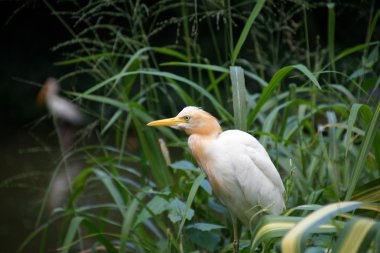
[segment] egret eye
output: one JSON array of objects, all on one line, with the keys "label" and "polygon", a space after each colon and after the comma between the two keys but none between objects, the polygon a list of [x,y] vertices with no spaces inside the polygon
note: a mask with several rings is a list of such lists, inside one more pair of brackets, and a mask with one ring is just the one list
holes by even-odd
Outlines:
[{"label": "egret eye", "polygon": [[188,122],[191,118],[189,117],[191,116],[184,116],[183,118]]}]

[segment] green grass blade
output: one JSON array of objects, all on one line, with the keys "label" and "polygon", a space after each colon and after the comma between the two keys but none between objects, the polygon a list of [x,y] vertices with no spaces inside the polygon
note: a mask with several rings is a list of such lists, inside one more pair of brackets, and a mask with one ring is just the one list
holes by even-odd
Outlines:
[{"label": "green grass blade", "polygon": [[217,72],[225,73],[229,73],[228,69],[227,68],[216,65],[205,64],[197,63],[179,62],[166,62],[159,65],[164,66],[175,66],[192,67],[202,69],[209,70]]},{"label": "green grass blade", "polygon": [[367,36],[366,41],[367,43],[371,41],[372,37],[373,34],[376,28],[377,22],[380,16],[380,10],[379,8],[376,12],[376,13],[374,17],[371,22]]},{"label": "green grass blade", "polygon": [[124,214],[125,207],[125,203],[122,197],[122,196],[116,186],[112,180],[111,176],[99,169],[95,169],[94,172],[102,182],[115,202],[121,214]]},{"label": "green grass blade", "polygon": [[367,43],[357,45],[353,47],[346,49],[335,57],[332,62],[329,63],[326,67],[334,63],[334,64],[338,61],[348,56],[353,54],[354,53],[364,50],[371,46],[378,45],[380,44],[380,42],[378,41],[375,42]]},{"label": "green grass blade", "polygon": [[[206,64],[195,63],[181,62],[166,62],[159,65],[164,66],[182,66],[191,67],[208,70],[208,71],[212,71],[224,73],[229,74],[230,72],[227,68],[216,65]],[[261,86],[265,87],[269,84],[268,83],[256,74],[252,72],[245,70],[244,73],[246,76],[258,82]]]},{"label": "green grass blade", "polygon": [[127,211],[123,216],[123,222],[121,236],[119,252],[121,253],[125,252],[125,248],[127,243],[129,233],[131,230],[133,226],[134,222],[134,218],[136,215],[138,207],[138,205],[145,195],[145,191],[140,191],[132,201],[129,205]]},{"label": "green grass blade", "polygon": [[380,231],[380,222],[377,222],[374,220],[366,218],[355,218],[348,221],[343,230],[339,235],[337,243],[335,249],[331,252],[342,253],[359,253],[364,252],[362,253],[368,252],[369,246],[377,233]]},{"label": "green grass blade", "polygon": [[283,237],[282,241],[281,246],[283,252],[291,252],[296,253],[305,252],[306,243],[308,234],[315,228],[323,224],[324,224],[338,214],[348,212],[356,209],[366,204],[362,202],[355,202],[343,202],[330,204],[312,213],[305,218],[301,221]]},{"label": "green grass blade", "polygon": [[256,117],[258,113],[263,106],[273,94],[273,93],[277,88],[280,84],[283,79],[293,70],[296,69],[303,73],[306,77],[308,77],[311,82],[317,87],[321,90],[321,85],[320,87],[319,83],[315,77],[304,65],[300,64],[296,65],[288,66],[282,68],[274,74],[274,75],[269,83],[264,89],[255,107],[255,108],[249,115],[247,125],[248,123],[248,126],[252,125],[252,124]]},{"label": "green grass blade", "polygon": [[380,124],[380,102],[379,100],[365,134],[364,139],[361,144],[358,157],[356,160],[351,178],[345,198],[345,200],[350,200],[351,198],[362,171],[363,171],[365,162],[369,151],[372,146],[372,143],[376,134],[377,134]]},{"label": "green grass blade", "polygon": [[62,248],[61,253],[65,253],[69,252],[70,247],[72,244],[76,234],[80,226],[80,225],[85,218],[83,217],[77,216],[79,217],[74,217],[71,221],[65,237]]},{"label": "green grass blade", "polygon": [[348,151],[350,146],[353,128],[354,128],[354,124],[357,118],[359,111],[362,110],[366,109],[366,110],[370,111],[370,109],[367,105],[355,103],[355,104],[352,105],[349,116],[347,124],[347,130],[345,147],[346,149],[345,155],[347,156]]},{"label": "green grass blade", "polygon": [[55,62],[54,65],[59,66],[74,64],[91,60],[95,60],[100,58],[109,57],[114,55],[114,53],[98,53],[100,54],[95,54],[87,56],[77,58],[66,60]]},{"label": "green grass blade", "polygon": [[103,135],[110,127],[114,125],[114,124],[119,118],[122,114],[123,111],[119,109],[119,111],[118,109],[107,123],[105,127],[102,128],[104,129],[102,129],[100,134]]},{"label": "green grass blade", "polygon": [[[302,221],[303,217],[294,217],[267,215],[262,218],[257,225],[253,233],[252,239],[251,250],[254,250],[261,243],[269,239],[283,236],[298,223]],[[336,224],[333,224],[323,224],[314,230],[313,229],[313,233],[333,233],[337,231]]]},{"label": "green grass blade", "polygon": [[184,61],[189,61],[188,57],[185,55],[175,50],[169,48],[159,47],[155,47],[154,46],[153,51],[163,54],[175,57]]},{"label": "green grass blade", "polygon": [[136,103],[132,108],[131,113],[133,116],[133,120],[135,127],[140,143],[142,151],[142,156],[145,158],[149,165],[147,169],[152,173],[156,183],[158,184],[160,188],[173,184],[173,180],[165,160],[159,146],[158,139],[154,134],[154,130],[153,130],[148,127],[144,127],[145,124],[142,124],[137,114],[140,114],[141,111]]},{"label": "green grass blade", "polygon": [[117,251],[114,246],[112,242],[110,241],[108,237],[105,236],[106,233],[105,233],[101,230],[89,219],[84,219],[82,222],[82,223],[86,228],[89,232],[90,234],[94,235],[99,243],[100,244],[104,245],[106,249],[106,252],[111,253],[117,253]]},{"label": "green grass blade", "polygon": [[240,67],[230,66],[230,74],[232,86],[233,102],[234,116],[235,128],[245,131],[247,130],[247,105],[246,98],[247,94],[245,86],[244,74],[244,70]]},{"label": "green grass blade", "polygon": [[188,216],[189,211],[194,200],[194,199],[199,187],[204,179],[206,178],[206,175],[202,172],[195,180],[190,190],[186,203],[186,208],[180,224],[179,229],[177,236],[177,240],[179,239],[182,232],[183,227]]},{"label": "green grass blade", "polygon": [[352,199],[356,201],[369,202],[380,202],[380,178],[374,180],[363,185],[357,189],[355,191],[353,194]]},{"label": "green grass blade", "polygon": [[235,47],[232,54],[231,61],[231,65],[235,65],[235,63],[242,47],[246,39],[253,24],[253,23],[259,14],[264,5],[266,1],[267,0],[257,0],[257,1],[247,21],[246,22]]},{"label": "green grass blade", "polygon": [[327,4],[328,10],[328,44],[329,58],[331,63],[332,61],[332,70],[335,71],[335,64],[333,60],[335,55],[335,46],[334,48],[335,42],[335,8],[334,10],[335,4],[333,3],[329,3]]}]

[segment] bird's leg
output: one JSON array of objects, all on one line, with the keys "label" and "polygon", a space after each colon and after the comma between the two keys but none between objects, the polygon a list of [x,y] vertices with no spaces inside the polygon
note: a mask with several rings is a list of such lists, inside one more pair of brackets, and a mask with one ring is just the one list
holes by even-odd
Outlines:
[{"label": "bird's leg", "polygon": [[239,240],[238,227],[237,218],[231,214],[232,221],[233,227],[234,240],[233,243],[234,251],[232,252],[237,253],[239,252]]}]

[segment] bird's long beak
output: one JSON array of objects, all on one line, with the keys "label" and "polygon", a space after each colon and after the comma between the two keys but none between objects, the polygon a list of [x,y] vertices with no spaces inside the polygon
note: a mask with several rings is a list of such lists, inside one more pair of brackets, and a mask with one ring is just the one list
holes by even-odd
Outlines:
[{"label": "bird's long beak", "polygon": [[182,118],[176,117],[174,117],[172,118],[165,119],[154,121],[153,121],[147,124],[149,126],[175,126],[181,123],[187,122]]}]

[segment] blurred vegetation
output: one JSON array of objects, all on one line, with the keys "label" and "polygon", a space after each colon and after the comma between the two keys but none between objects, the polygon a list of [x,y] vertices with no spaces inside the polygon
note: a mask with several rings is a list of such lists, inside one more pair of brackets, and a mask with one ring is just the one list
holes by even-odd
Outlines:
[{"label": "blurred vegetation", "polygon": [[[231,224],[226,210],[216,199],[209,184],[188,151],[185,135],[167,128],[151,129],[144,125],[151,120],[175,115],[186,105],[199,105],[219,118],[224,129],[239,127],[253,134],[265,146],[277,167],[287,188],[287,209],[282,216],[264,216],[251,234],[246,228],[241,228],[242,252],[296,252],[332,250],[344,252],[348,249],[360,252],[379,252],[380,150],[380,117],[379,8],[374,1],[349,2],[295,1],[232,1],[228,0],[202,1],[90,1],[86,3],[70,0],[57,3],[45,0],[45,4],[73,37],[54,47],[65,57],[55,65],[75,66],[75,70],[60,77],[60,83],[70,83],[73,89],[63,91],[91,120],[77,132],[74,149],[62,148],[62,160],[54,170],[33,231],[18,249],[25,253],[32,242],[39,241],[41,253],[52,240],[60,252],[231,252]],[[70,164],[79,158],[81,166],[69,184],[70,191],[64,202],[52,209],[47,207],[54,184],[61,173],[70,170]],[[230,75],[230,66],[240,66],[244,71],[246,93],[241,94],[244,107],[234,107],[233,85],[236,80]],[[170,159],[161,152],[166,146],[169,151]],[[88,80],[84,85],[77,80]]]}]

